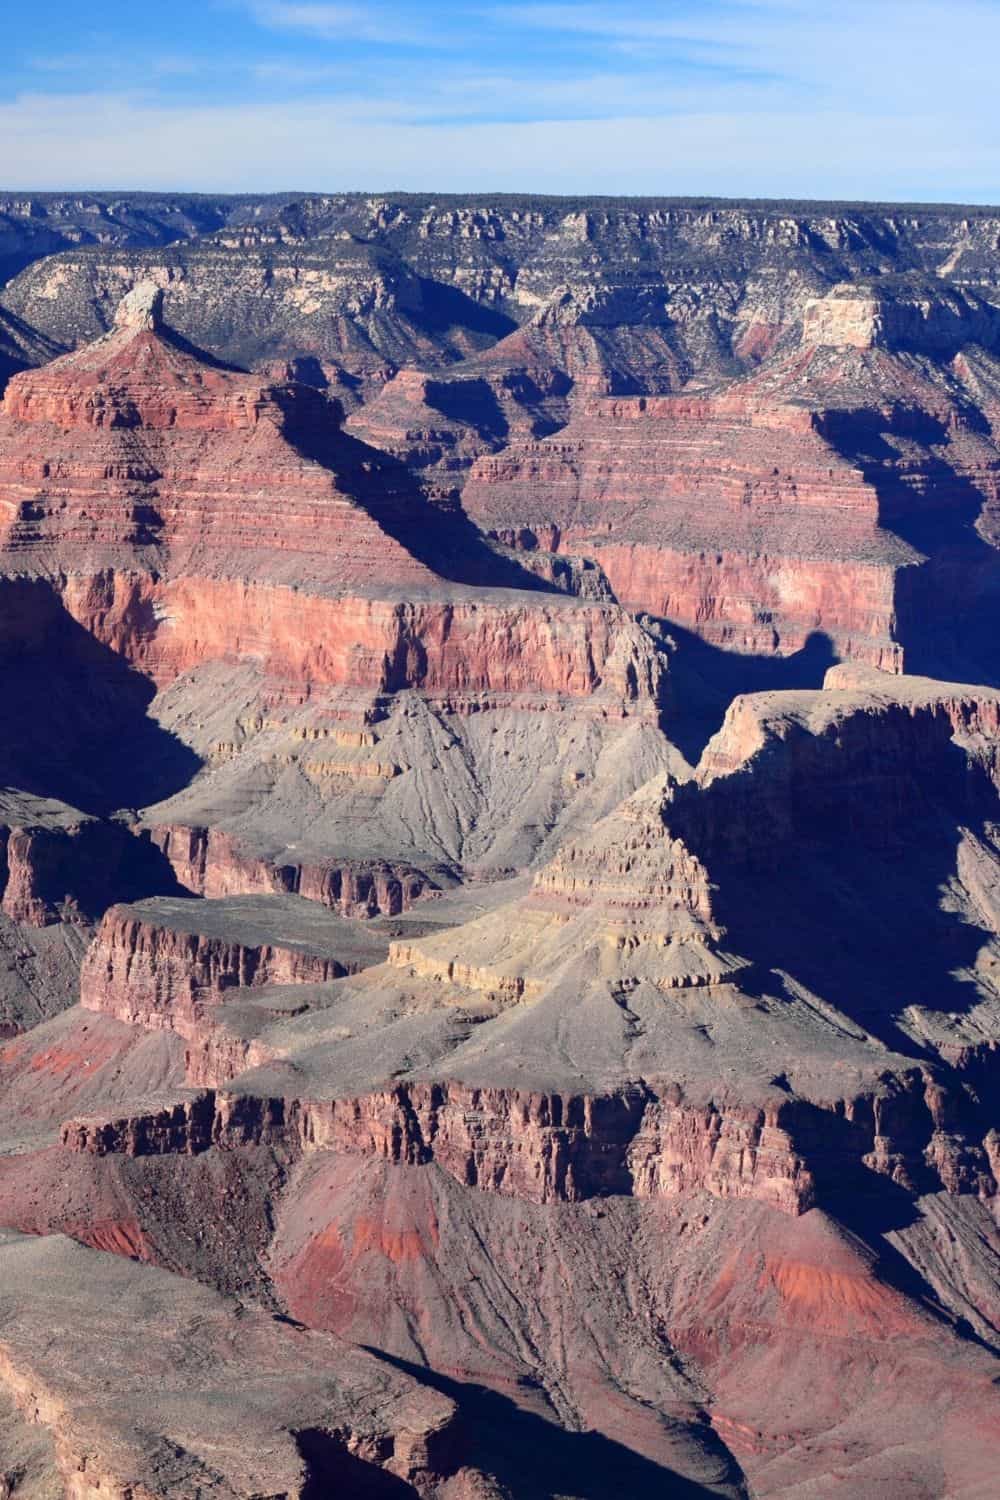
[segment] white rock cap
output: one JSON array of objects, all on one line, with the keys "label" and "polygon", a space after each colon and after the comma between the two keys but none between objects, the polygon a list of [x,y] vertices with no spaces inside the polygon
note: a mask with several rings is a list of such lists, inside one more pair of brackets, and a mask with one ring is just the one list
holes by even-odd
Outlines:
[{"label": "white rock cap", "polygon": [[137,284],[121,301],[116,312],[115,323],[116,328],[143,330],[158,330],[162,325],[163,290],[153,282],[148,281]]}]

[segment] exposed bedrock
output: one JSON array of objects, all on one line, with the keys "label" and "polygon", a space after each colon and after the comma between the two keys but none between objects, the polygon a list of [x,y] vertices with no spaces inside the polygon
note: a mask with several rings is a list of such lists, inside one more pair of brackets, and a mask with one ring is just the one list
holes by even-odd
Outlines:
[{"label": "exposed bedrock", "polygon": [[16,794],[0,797],[0,908],[13,921],[39,927],[60,921],[94,922],[113,902],[157,891],[168,892],[177,885],[167,864],[154,849],[143,846],[122,823],[88,817],[64,805]]},{"label": "exposed bedrock", "polygon": [[488,545],[459,511],[444,515],[430,507],[405,467],[341,431],[339,408],[307,385],[267,385],[258,377],[216,365],[161,324],[158,288],[138,287],[111,332],[94,344],[11,381],[0,409],[0,510],[7,516],[0,547],[21,576],[40,578],[40,615],[50,586],[69,619],[161,686],[208,660],[256,659],[280,691],[306,695],[312,686],[349,685],[387,692],[414,686],[428,692],[531,692],[591,696],[600,688],[629,700],[657,695],[658,669],[649,637],[614,603],[574,601]]},{"label": "exposed bedrock", "polygon": [[786,843],[796,837],[816,840],[833,833],[869,846],[899,845],[911,835],[910,823],[936,806],[951,812],[957,822],[974,825],[995,813],[998,778],[997,746],[1000,739],[1000,696],[994,689],[913,678],[887,678],[884,674],[846,665],[829,670],[823,692],[762,693],[737,697],[728,709],[722,727],[705,748],[691,792],[677,787],[669,820],[703,858],[758,862],[781,861]]},{"label": "exposed bedrock", "polygon": [[[735,1455],[755,1495],[791,1497],[807,1486],[826,1498],[851,1483],[861,1493],[891,1492],[899,1473],[914,1474],[913,1495],[928,1500],[937,1492],[971,1496],[990,1478],[981,1435],[998,1421],[988,1353],[957,1335],[942,1312],[902,1293],[873,1251],[820,1210],[794,1219],[748,1202],[719,1202],[698,1194],[677,1200],[613,1199],[551,1209],[469,1193],[434,1170],[382,1168],[330,1155],[304,1161],[283,1202],[270,1259],[276,1283],[292,1314],[511,1395],[523,1410],[555,1409],[571,1425],[628,1437],[629,1445],[670,1467],[670,1448],[702,1439],[687,1468],[714,1494],[710,1460]],[[943,1403],[932,1435],[926,1431],[926,1399],[935,1389]],[[969,1226],[990,1227],[978,1205],[970,1204]],[[946,1348],[948,1379],[937,1383],[932,1372]],[[480,1337],[484,1326],[499,1329],[487,1348]],[[614,1472],[604,1482],[594,1493],[614,1493]],[[706,1442],[705,1420],[722,1443]]]},{"label": "exposed bedrock", "polygon": [[[811,304],[799,348],[765,361],[753,375],[705,393],[606,398],[580,405],[562,431],[542,440],[515,439],[502,451],[476,460],[462,495],[477,523],[511,545],[565,550],[597,559],[622,603],[690,628],[715,645],[760,654],[796,652],[817,630],[829,636],[838,655],[888,669],[958,673],[972,661],[993,679],[989,642],[994,633],[1000,566],[992,543],[1000,461],[982,392],[962,363],[943,367],[932,361],[965,345],[992,369],[979,344],[997,345],[996,310],[952,294],[900,297],[847,287]],[[932,631],[926,607],[936,600]]]},{"label": "exposed bedrock", "polygon": [[[987,1355],[961,1336],[939,1302],[904,1291],[867,1245],[819,1211],[800,1216],[774,1214],[764,1203],[723,1201],[688,1191],[674,1198],[613,1196],[559,1205],[472,1191],[432,1164],[408,1166],[347,1150],[305,1153],[281,1186],[267,1263],[277,1293],[293,1317],[437,1371],[452,1380],[462,1410],[472,1381],[515,1402],[493,1413],[502,1431],[532,1431],[539,1419],[607,1434],[632,1451],[591,1452],[591,1464],[615,1461],[608,1473],[630,1473],[636,1454],[702,1480],[712,1494],[742,1493],[727,1454],[736,1454],[761,1495],[783,1495],[791,1482],[780,1470],[843,1477],[845,1463],[865,1479],[899,1457],[886,1451],[884,1400],[894,1406],[911,1386],[916,1398],[947,1359],[947,1411],[935,1432],[933,1461],[921,1447],[927,1435],[907,1426],[906,1444],[916,1465],[944,1465],[953,1489],[975,1469],[968,1431],[996,1419]],[[174,1259],[177,1267],[209,1274],[202,1257],[225,1248],[167,1232],[168,1220],[184,1201],[182,1183],[201,1162],[213,1169],[192,1187],[235,1227],[244,1208],[237,1175],[241,1147],[207,1152],[174,1163],[174,1176],[155,1175],[165,1158],[84,1156],[39,1163],[35,1176],[59,1189],[40,1201],[40,1224],[59,1196],[80,1202],[75,1233],[87,1232],[87,1204],[104,1207],[109,1172],[119,1172],[116,1213],[133,1203],[152,1243],[111,1239],[111,1221],[95,1227],[108,1249]],[[563,1452],[562,1493],[592,1495],[569,1482],[572,1446],[542,1425],[537,1442]],[[750,1398],[733,1365],[749,1373],[770,1369],[766,1397]],[[491,1408],[485,1403],[474,1424],[476,1443],[486,1442]],[[828,1382],[815,1376],[818,1350],[837,1365]],[[503,1470],[524,1482],[525,1452]],[[5,1202],[19,1164],[4,1163]],[[960,1229],[961,1224],[930,1200],[929,1212]],[[968,1230],[988,1235],[989,1221],[972,1216]],[[500,1332],[485,1346],[480,1330],[495,1323]],[[891,1432],[898,1449],[905,1404]],[[845,1375],[864,1371],[860,1391]],[[476,1462],[477,1445],[459,1451]]]},{"label": "exposed bedrock", "polygon": [[0,213],[0,274],[19,274],[3,291],[6,307],[65,346],[95,337],[109,326],[122,293],[150,276],[166,289],[169,317],[186,335],[239,362],[309,356],[330,380],[347,373],[353,388],[406,364],[440,367],[491,344],[519,322],[567,299],[590,313],[584,327],[620,335],[625,358],[647,333],[652,346],[645,365],[666,355],[702,376],[718,373],[735,358],[750,364],[793,329],[811,300],[834,283],[915,270],[938,281],[959,306],[996,291],[996,214],[990,209],[822,204],[518,198],[346,194],[205,200],[91,195],[49,198],[35,194],[4,198]]},{"label": "exposed bedrock", "polygon": [[998,705],[997,690],[885,675],[851,664],[830,670],[824,691],[759,694],[736,699],[704,753],[694,785],[673,788],[663,811],[668,825],[708,867],[716,882],[713,912],[735,950],[753,961],[766,986],[780,973],[895,1051],[956,1069],[987,1127],[996,1125],[991,1080],[1000,1016],[997,983],[997,773]]},{"label": "exposed bedrock", "polygon": [[[874,674],[855,665],[834,668],[823,691],[757,695],[737,700],[689,784],[660,775],[590,831],[568,838],[525,893],[462,926],[378,946],[378,933],[318,912],[330,927],[323,946],[282,955],[264,930],[259,951],[225,942],[227,902],[160,903],[109,913],[84,965],[83,1004],[133,1024],[176,1029],[188,1040],[188,1080],[211,1091],[161,1113],[67,1124],[63,1139],[86,1151],[196,1150],[246,1140],[367,1153],[395,1162],[436,1162],[463,1183],[540,1202],[618,1193],[659,1197],[701,1188],[801,1212],[841,1185],[884,1174],[905,1190],[995,1195],[996,1119],[989,1082],[996,1037],[994,846],[987,819],[996,802],[997,691]],[[345,979],[295,1009],[265,986],[340,975]],[[880,916],[875,892],[889,877],[884,860],[906,861],[892,914]],[[934,917],[916,926],[929,887],[949,894]],[[782,904],[797,913],[792,935],[766,915]],[[839,944],[842,930],[859,932],[858,954]],[[388,1027],[381,1055],[369,1043],[379,1024]],[[386,1088],[396,1046],[403,1078]],[[245,1003],[254,986],[265,987],[252,1014]],[[367,951],[355,950],[356,932],[372,932]],[[830,908],[841,918],[821,936]]]},{"label": "exposed bedrock", "polygon": [[804,344],[865,349],[882,348],[948,356],[971,344],[995,351],[1000,347],[1000,321],[995,307],[968,290],[938,282],[923,285],[918,281],[876,279],[845,282],[833,287],[825,296],[808,300],[802,315],[802,337]]},{"label": "exposed bedrock", "polygon": [[849,1185],[862,1191],[868,1173],[882,1174],[909,1191],[938,1191],[994,1198],[1000,1149],[995,1130],[980,1145],[968,1138],[968,1103],[915,1069],[904,1076],[888,1075],[876,1092],[820,1108],[804,1100],[772,1098],[763,1106],[688,1103],[677,1085],[658,1096],[647,1088],[601,1097],[526,1094],[519,1089],[475,1088],[453,1083],[406,1083],[358,1098],[326,1101],[264,1097],[231,1090],[202,1090],[179,1102],[122,1118],[83,1117],[66,1121],[61,1128],[62,1145],[71,1151],[99,1155],[197,1154],[212,1147],[277,1146],[297,1154],[328,1150],[409,1165],[435,1163],[466,1186],[535,1203],[577,1202],[601,1196],[672,1197],[701,1189],[721,1198],[753,1199],[796,1216]]},{"label": "exposed bedrock", "polygon": [[425,893],[438,887],[434,876],[400,862],[349,860],[282,864],[256,853],[223,829],[186,826],[153,825],[149,830],[149,839],[162,853],[181,886],[201,897],[218,898],[237,895],[287,893],[315,901],[349,916],[396,915],[411,908]]},{"label": "exposed bedrock", "polygon": [[[664,649],[582,569],[567,593],[487,544],[459,512],[434,512],[402,466],[341,431],[339,409],[317,390],[234,371],[200,355],[161,323],[159,290],[139,286],[106,337],[12,383],[0,415],[0,505],[9,520],[0,548],[19,576],[0,583],[0,640],[7,692],[32,728],[10,749],[0,740],[12,784],[59,792],[89,812],[149,806],[190,787],[185,805],[166,808],[158,821],[206,832],[205,855],[178,853],[177,878],[198,894],[290,889],[346,911],[404,911],[438,865],[482,858],[496,824],[496,863],[503,871],[525,861],[578,791],[599,746],[565,777],[548,746],[578,714],[581,741],[595,740],[585,722],[642,721],[656,738],[668,691]],[[489,732],[479,732],[480,745],[435,762],[425,787],[423,756],[451,749],[456,737],[438,724],[391,736],[394,753],[378,751],[370,720],[390,715],[396,694],[420,693],[432,716],[493,714],[506,747],[521,736],[544,771],[517,825],[509,780],[483,775]],[[265,816],[274,867],[225,851],[216,820],[237,834],[254,833],[252,813],[274,791],[282,816]],[[86,693],[42,691],[42,669],[86,684]],[[477,808],[496,785],[502,810],[480,817]],[[575,576],[575,566],[556,558],[548,572]],[[377,801],[388,786],[387,813],[354,804]],[[414,715],[398,714],[394,729],[414,725]],[[398,849],[401,826],[409,830],[411,848]]]},{"label": "exposed bedrock", "polygon": [[[1000,1239],[1000,688],[945,680],[949,656],[993,685],[1000,595],[1000,341],[994,307],[996,220],[790,212],[329,200],[235,207],[220,239],[169,255],[78,249],[21,277],[7,300],[39,311],[74,351],[8,379],[0,415],[0,785],[0,862],[0,1223],[37,1236],[62,1231],[93,1250],[0,1243],[0,1489],[33,1500],[37,1472],[88,1500],[391,1494],[424,1500],[604,1500],[610,1494],[829,1500],[844,1493],[979,1500],[995,1486]],[[903,253],[942,283],[864,282],[828,289],[859,270],[885,272]],[[197,351],[206,343],[267,365],[250,374]],[[0,312],[0,359],[33,361]]]},{"label": "exposed bedrock", "polygon": [[250,659],[259,662],[278,694],[300,702],[312,686],[354,686],[385,693],[413,687],[438,696],[467,693],[563,694],[586,699],[601,690],[628,703],[644,702],[652,713],[664,687],[664,667],[652,640],[619,606],[582,603],[556,595],[533,602],[511,594],[484,601],[409,601],[351,596],[333,599],[260,583],[190,578],[154,582],[149,576],[115,573],[91,579],[68,579],[61,596],[65,608],[85,629],[162,685],[205,661]]},{"label": "exposed bedrock", "polygon": [[388,944],[366,928],[344,921],[315,904],[292,897],[256,899],[252,896],[214,902],[161,899],[110,908],[86,957],[81,975],[81,998],[83,1006],[150,1029],[176,1030],[182,1036],[195,1037],[204,1009],[222,1003],[226,991],[274,985],[321,983],[354,971],[384,956]]},{"label": "exposed bedrock", "polygon": [[70,1006],[79,996],[79,963],[96,923],[113,902],[152,892],[169,892],[177,888],[176,878],[157,849],[140,844],[123,824],[89,816],[63,803],[6,787],[0,793],[0,1036],[10,1036]]},{"label": "exposed bedrock", "polygon": [[[50,1484],[76,1500],[151,1500],[200,1492],[246,1500],[267,1496],[296,1500],[344,1486],[348,1492],[434,1498],[450,1481],[474,1477],[461,1466],[458,1412],[450,1400],[360,1349],[274,1318],[185,1279],[82,1248],[60,1237],[31,1240],[9,1233],[0,1238],[4,1293],[0,1315],[0,1384],[29,1422],[40,1428],[50,1441]],[[129,1351],[139,1340],[146,1359],[141,1371],[131,1367]]]},{"label": "exposed bedrock", "polygon": [[[339,409],[309,386],[265,384],[261,378],[216,365],[159,325],[155,289],[137,289],[139,301],[104,340],[10,381],[0,410],[0,461],[5,517],[4,551],[17,554],[22,572],[49,563],[61,545],[69,548],[68,569],[81,574],[132,564],[211,576],[261,574],[306,586],[335,552],[338,566],[328,575],[348,586],[427,584],[432,576],[375,518],[397,526],[421,506],[419,493],[402,468],[339,432]],[[337,522],[325,556],[315,549],[315,528],[326,520]]]},{"label": "exposed bedrock", "polygon": [[443,370],[433,376],[403,368],[348,420],[348,430],[398,457],[422,476],[431,496],[450,502],[459,492],[471,465],[482,455],[496,453],[509,445],[541,438],[564,426],[575,406],[593,397],[619,392],[672,390],[681,383],[687,365],[661,300],[638,289],[631,296],[591,288],[579,295],[561,288],[527,322],[480,355],[464,361],[451,375]]}]

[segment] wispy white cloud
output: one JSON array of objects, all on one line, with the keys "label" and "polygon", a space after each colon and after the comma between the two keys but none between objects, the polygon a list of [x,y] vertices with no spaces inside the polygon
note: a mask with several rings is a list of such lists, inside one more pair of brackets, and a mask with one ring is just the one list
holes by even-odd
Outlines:
[{"label": "wispy white cloud", "polygon": [[242,70],[263,83],[296,87],[326,84],[336,84],[356,83],[356,69],[345,63],[308,63],[279,59],[244,64]]},{"label": "wispy white cloud", "polygon": [[29,66],[34,71],[59,75],[79,74],[89,79],[96,77],[108,79],[127,73],[132,79],[179,78],[199,78],[208,73],[232,72],[236,67],[243,71],[245,64],[235,64],[232,59],[194,55],[171,54],[158,51],[146,54],[133,51],[111,51],[105,50],[36,56],[29,60]]},{"label": "wispy white cloud", "polygon": [[[387,3],[298,4],[277,0],[218,0],[238,16],[240,46],[198,55],[151,46],[148,58],[111,50],[99,61],[72,50],[49,58],[46,94],[24,90],[0,107],[0,155],[6,180],[19,186],[392,187],[719,194],[774,196],[1000,200],[1000,119],[993,105],[995,60],[1000,50],[1000,4],[977,0],[840,0],[836,10],[803,0],[683,0],[516,4],[482,0],[482,8]],[[83,76],[102,78],[104,90],[84,93]],[[429,66],[427,42],[440,49]]]},{"label": "wispy white cloud", "polygon": [[29,95],[0,107],[0,155],[15,166],[7,185],[17,188],[91,187],[226,190],[414,190],[579,192],[984,200],[979,184],[1000,181],[1000,127],[972,143],[942,137],[936,122],[920,116],[694,113],[675,116],[503,124],[420,123],[392,116],[394,107],[355,100],[167,108],[140,95]]},{"label": "wispy white cloud", "polygon": [[57,75],[80,75],[82,80],[100,76],[115,91],[141,80],[145,90],[155,89],[160,81],[192,81],[202,92],[210,82],[239,80],[244,86],[252,82],[294,89],[325,84],[357,87],[357,68],[346,61],[300,61],[286,57],[255,59],[251,57],[145,55],[130,52],[80,53],[31,59],[31,66],[35,71]]},{"label": "wispy white cloud", "polygon": [[723,20],[738,20],[742,0],[732,0],[722,5],[709,0],[704,4],[679,4],[672,7],[675,14],[664,16],[661,4],[651,8],[616,4],[573,3],[512,4],[495,6],[487,13],[506,24],[568,34],[587,34],[613,38],[653,41],[663,40],[704,41],[707,33],[716,32],[718,23],[712,18],[721,11]]},{"label": "wispy white cloud", "polygon": [[881,98],[890,114],[906,99],[933,107],[933,90],[945,95],[977,86],[990,91],[1000,39],[1000,6],[993,0],[838,0],[837,5],[821,5],[812,0],[679,0],[668,7],[662,4],[596,3],[499,3],[489,13],[513,31],[533,31],[550,36],[601,38],[607,45],[653,61],[658,46],[678,47],[720,65],[775,76],[831,97],[849,97],[864,89]]},{"label": "wispy white cloud", "polygon": [[273,29],[300,33],[328,42],[368,42],[410,46],[430,44],[434,35],[427,26],[415,26],[395,12],[371,3],[363,5],[315,3],[294,3],[290,0],[260,0],[251,6],[252,14],[259,24]]}]

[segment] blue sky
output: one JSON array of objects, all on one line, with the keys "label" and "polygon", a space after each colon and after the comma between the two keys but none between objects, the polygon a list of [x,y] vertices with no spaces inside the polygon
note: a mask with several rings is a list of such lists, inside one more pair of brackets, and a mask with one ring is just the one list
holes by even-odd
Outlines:
[{"label": "blue sky", "polygon": [[330,4],[267,0],[97,0],[38,0],[6,6],[0,104],[0,188],[131,188],[254,191],[285,189],[586,192],[1000,202],[1000,110],[996,107],[1000,0],[661,0],[470,4],[376,0]]}]

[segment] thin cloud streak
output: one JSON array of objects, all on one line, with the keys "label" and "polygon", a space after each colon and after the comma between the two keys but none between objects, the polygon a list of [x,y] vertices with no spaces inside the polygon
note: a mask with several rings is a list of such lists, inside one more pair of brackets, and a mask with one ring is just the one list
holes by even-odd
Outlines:
[{"label": "thin cloud streak", "polygon": [[500,24],[545,34],[600,38],[653,60],[657,45],[684,45],[712,58],[719,65],[759,70],[814,89],[823,96],[855,99],[861,93],[880,98],[889,114],[903,99],[927,106],[936,90],[948,93],[991,87],[1000,40],[1000,6],[978,0],[841,0],[837,6],[819,7],[814,0],[699,0],[698,4],[678,3],[673,18],[650,13],[650,6],[607,4],[522,4],[494,6],[489,13]]},{"label": "thin cloud streak", "polygon": [[408,47],[430,45],[434,42],[433,32],[427,27],[416,28],[390,13],[382,20],[378,18],[378,7],[372,4],[362,6],[315,3],[284,3],[280,0],[273,3],[257,3],[252,6],[253,17],[260,25],[273,29],[298,32],[326,42],[368,42]]}]

